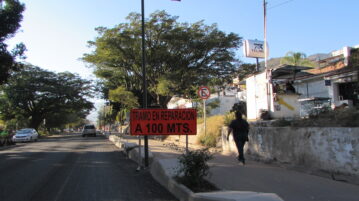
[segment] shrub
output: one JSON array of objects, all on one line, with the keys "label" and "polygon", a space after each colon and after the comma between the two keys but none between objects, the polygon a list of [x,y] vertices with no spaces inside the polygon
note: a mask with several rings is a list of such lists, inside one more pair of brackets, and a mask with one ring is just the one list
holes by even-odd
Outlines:
[{"label": "shrub", "polygon": [[268,110],[261,109],[260,112],[260,119],[265,120],[270,120],[271,119],[270,112],[269,114]]},{"label": "shrub", "polygon": [[204,180],[204,177],[208,175],[209,171],[209,167],[207,163],[207,161],[211,160],[213,158],[213,154],[212,154],[207,150],[209,149],[200,149],[202,150],[189,151],[188,153],[182,154],[179,158],[179,166],[177,170],[177,173],[176,180],[185,185],[191,189],[196,192],[201,191],[206,184],[209,183]]},{"label": "shrub", "polygon": [[231,110],[229,111],[234,113],[236,112],[238,112],[236,111],[243,113],[241,114],[246,114],[247,110],[246,106],[246,102],[242,101],[238,101],[240,102],[236,103],[233,105]]},{"label": "shrub", "polygon": [[215,147],[217,144],[217,136],[215,134],[211,133],[205,135],[204,134],[200,136],[200,143],[205,146],[208,147]]},{"label": "shrub", "polygon": [[281,119],[275,120],[271,125],[271,126],[276,127],[282,127],[291,126],[291,121],[287,120],[283,118]]},{"label": "shrub", "polygon": [[308,118],[300,119],[289,120],[281,119],[276,120],[270,125],[277,127],[291,126],[296,127],[359,127],[359,110],[352,108],[348,108],[346,109],[336,110],[332,110],[324,109],[319,112],[311,113]]},{"label": "shrub", "polygon": [[205,121],[204,120],[203,118],[197,118],[197,124],[201,124]]},{"label": "shrub", "polygon": [[231,112],[227,113],[224,117],[224,125],[226,126],[230,126],[228,125],[232,122],[231,121],[235,119],[235,113],[234,112]]}]

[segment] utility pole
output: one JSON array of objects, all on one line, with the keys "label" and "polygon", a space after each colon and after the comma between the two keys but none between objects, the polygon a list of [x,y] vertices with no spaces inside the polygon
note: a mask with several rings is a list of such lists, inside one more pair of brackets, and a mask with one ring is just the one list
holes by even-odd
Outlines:
[{"label": "utility pole", "polygon": [[265,63],[265,68],[267,71],[267,58],[268,60],[267,55],[267,18],[266,20],[267,16],[266,18],[267,3],[266,0],[263,0],[263,4],[264,18],[264,47]]},{"label": "utility pole", "polygon": [[265,69],[267,82],[266,86],[267,96],[267,109],[269,113],[271,109],[271,96],[272,92],[271,79],[271,72],[268,67],[268,56],[267,37],[267,4],[266,0],[263,0],[263,4],[264,20],[264,46],[265,64]]},{"label": "utility pole", "polygon": [[[147,90],[146,71],[146,66],[145,47],[145,19],[144,14],[145,16],[144,9],[144,0],[141,0],[141,5],[142,23],[142,65],[142,70],[143,88],[143,106],[142,104],[143,109],[146,109],[147,107]],[[144,137],[144,145],[145,163],[145,167],[148,167],[148,137],[146,134]]]}]

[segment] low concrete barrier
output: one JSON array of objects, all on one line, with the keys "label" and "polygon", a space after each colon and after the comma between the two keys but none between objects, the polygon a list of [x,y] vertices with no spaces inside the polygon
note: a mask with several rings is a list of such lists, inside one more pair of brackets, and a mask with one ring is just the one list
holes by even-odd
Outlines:
[{"label": "low concrete barrier", "polygon": [[[307,127],[303,128],[283,127],[252,127],[249,134],[249,141],[245,147],[245,151],[260,160],[265,161],[276,161],[293,165],[303,166],[309,169],[320,170],[335,173],[340,173],[346,175],[353,175],[359,178],[359,128],[354,128],[336,127],[330,128],[324,127]],[[237,152],[235,145],[231,136],[229,142],[225,139],[227,134],[227,127],[222,128],[222,140],[223,150],[227,152]]]}]

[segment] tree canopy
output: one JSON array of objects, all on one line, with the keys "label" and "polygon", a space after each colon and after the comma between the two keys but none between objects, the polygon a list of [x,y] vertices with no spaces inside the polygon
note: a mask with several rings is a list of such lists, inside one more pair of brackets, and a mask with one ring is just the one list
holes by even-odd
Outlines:
[{"label": "tree canopy", "polygon": [[239,80],[243,80],[248,76],[254,74],[256,71],[256,64],[243,63],[245,64],[241,64],[238,72],[238,76]]},{"label": "tree canopy", "polygon": [[87,98],[92,97],[93,92],[93,88],[90,81],[84,80],[77,75],[68,72],[60,73],[54,73],[34,66],[26,65],[22,71],[14,73],[14,74],[9,80],[7,84],[3,85],[3,93],[1,97],[1,102],[0,106],[1,118],[8,121],[12,119],[27,120],[28,122],[27,126],[37,129],[41,123],[43,123],[45,118],[47,123],[51,127],[61,126],[62,125],[68,123],[76,118],[85,118],[94,106]]},{"label": "tree canopy", "polygon": [[5,83],[9,77],[12,71],[17,70],[22,66],[15,61],[16,57],[22,58],[23,54],[26,49],[23,43],[19,43],[10,53],[7,49],[8,47],[4,40],[14,36],[16,32],[19,28],[23,17],[22,14],[25,8],[24,4],[22,4],[17,0],[0,0],[1,5],[0,8],[0,84]]},{"label": "tree canopy", "polygon": [[[200,21],[192,24],[178,22],[178,17],[171,16],[164,11],[158,11],[150,15],[145,24],[146,30],[145,34],[146,52],[146,77],[148,85],[149,105],[153,104],[160,105],[165,109],[167,104],[173,95],[177,95],[185,97],[191,97],[195,95],[198,86],[208,84],[214,79],[220,80],[223,82],[229,81],[238,69],[237,60],[235,57],[235,50],[241,46],[241,38],[237,35],[233,33],[227,34],[219,30],[215,24],[209,26]],[[142,73],[141,66],[142,62],[141,57],[141,15],[137,13],[132,13],[127,17],[128,23],[121,23],[113,28],[98,27],[97,29],[99,36],[93,41],[89,41],[89,45],[94,48],[94,51],[83,56],[83,60],[95,68],[95,75],[104,80],[105,92],[105,97],[108,98],[108,90],[115,89],[121,86],[138,97],[138,102],[142,103]]]}]

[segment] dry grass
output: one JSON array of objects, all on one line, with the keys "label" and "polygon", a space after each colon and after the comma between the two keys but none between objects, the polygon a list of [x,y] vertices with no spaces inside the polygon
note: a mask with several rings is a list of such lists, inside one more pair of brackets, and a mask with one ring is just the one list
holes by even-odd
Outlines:
[{"label": "dry grass", "polygon": [[207,147],[215,147],[217,144],[217,142],[221,134],[221,127],[223,126],[224,122],[224,116],[222,115],[217,115],[209,117],[206,120],[206,133],[205,135],[203,130],[200,134],[199,132],[198,139],[197,137],[199,143]]}]

